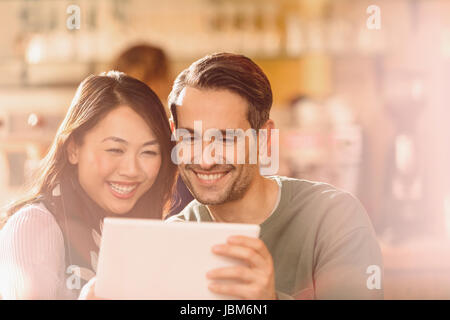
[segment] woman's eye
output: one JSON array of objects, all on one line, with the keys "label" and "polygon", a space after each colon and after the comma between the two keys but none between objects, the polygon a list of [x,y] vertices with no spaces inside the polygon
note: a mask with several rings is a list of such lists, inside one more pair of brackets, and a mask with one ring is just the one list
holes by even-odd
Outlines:
[{"label": "woman's eye", "polygon": [[157,152],[153,151],[144,151],[143,154],[148,155],[157,155]]},{"label": "woman's eye", "polygon": [[123,153],[123,150],[114,148],[110,148],[112,149],[108,149],[105,151],[116,154],[120,154]]}]

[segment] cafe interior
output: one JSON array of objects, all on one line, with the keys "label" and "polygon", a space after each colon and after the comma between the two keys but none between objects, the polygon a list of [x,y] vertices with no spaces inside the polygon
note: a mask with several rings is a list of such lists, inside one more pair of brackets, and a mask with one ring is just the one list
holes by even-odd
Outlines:
[{"label": "cafe interior", "polygon": [[244,54],[261,66],[271,82],[274,99],[271,116],[279,130],[279,175],[330,183],[355,195],[364,206],[373,224],[383,255],[383,280],[385,299],[450,299],[450,142],[450,109],[446,106],[450,97],[450,0],[94,0],[1,0],[0,9],[0,205],[5,205],[20,194],[48,148],[81,80],[87,76],[109,70],[112,62],[125,49],[138,44],[147,44],[161,48],[169,58],[170,84],[179,72],[206,54],[224,51]]}]

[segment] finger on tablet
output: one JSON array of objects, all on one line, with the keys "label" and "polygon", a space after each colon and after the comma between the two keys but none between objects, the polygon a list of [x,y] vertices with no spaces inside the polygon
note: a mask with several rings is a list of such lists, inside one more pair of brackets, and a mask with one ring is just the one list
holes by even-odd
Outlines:
[{"label": "finger on tablet", "polygon": [[207,278],[214,280],[236,280],[248,283],[257,279],[253,271],[247,267],[241,266],[234,266],[232,267],[227,267],[214,269],[206,273]]},{"label": "finger on tablet", "polygon": [[208,285],[208,289],[213,292],[219,294],[230,296],[242,299],[254,299],[254,297],[258,295],[257,289],[250,286],[246,284],[237,284],[225,283],[213,282]]},{"label": "finger on tablet", "polygon": [[250,248],[243,246],[226,244],[224,245],[219,245],[213,246],[212,251],[216,254],[238,259],[243,260],[248,263],[252,267],[266,267],[266,262],[263,256],[254,250]]},{"label": "finger on tablet", "polygon": [[267,248],[265,244],[261,239],[244,236],[232,236],[227,239],[227,243],[235,245],[239,245],[251,248],[264,256],[270,255],[270,253]]}]

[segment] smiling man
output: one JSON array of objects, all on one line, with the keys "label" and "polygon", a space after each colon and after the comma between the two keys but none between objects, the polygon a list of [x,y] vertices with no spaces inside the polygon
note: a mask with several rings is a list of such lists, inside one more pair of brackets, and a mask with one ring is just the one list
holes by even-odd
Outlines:
[{"label": "smiling man", "polygon": [[[227,243],[214,246],[213,251],[217,254],[243,260],[246,265],[212,270],[206,276],[211,280],[210,291],[245,299],[383,299],[381,253],[370,221],[359,201],[350,194],[323,183],[276,176],[261,176],[259,162],[251,162],[252,147],[278,143],[270,133],[275,124],[269,117],[272,100],[271,85],[263,72],[253,61],[241,55],[221,53],[202,58],[180,73],[175,81],[169,100],[174,128],[184,133],[177,143],[185,146],[179,168],[180,174],[195,199],[178,215],[171,217],[168,221],[210,221],[259,224],[261,228],[260,239],[244,237],[231,237]],[[214,139],[204,138],[207,131],[225,132],[229,129],[242,131],[267,129],[269,133],[263,141],[259,138],[255,145],[249,135],[246,139],[245,148],[239,148],[236,139],[230,139],[225,135],[214,135]],[[236,160],[244,153],[244,163]],[[196,123],[201,122],[201,130],[196,130]],[[236,280],[227,282],[215,281],[220,279]]]}]

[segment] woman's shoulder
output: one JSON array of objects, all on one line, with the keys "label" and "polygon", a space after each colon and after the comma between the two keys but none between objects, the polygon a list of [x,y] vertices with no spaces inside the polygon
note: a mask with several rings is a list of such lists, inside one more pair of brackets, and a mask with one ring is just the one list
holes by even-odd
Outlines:
[{"label": "woman's shoulder", "polygon": [[14,223],[26,224],[30,222],[45,222],[50,224],[57,223],[53,215],[47,208],[43,203],[39,202],[37,203],[29,204],[25,205],[9,217],[6,224],[13,222]]},{"label": "woman's shoulder", "polygon": [[61,230],[51,212],[42,204],[31,204],[23,207],[10,216],[0,233],[0,271],[5,274],[8,281],[0,285],[0,294],[13,299],[52,299],[59,297],[61,290],[64,290],[65,255],[64,240]]},{"label": "woman's shoulder", "polygon": [[4,237],[7,235],[13,235],[16,240],[20,238],[27,237],[41,236],[45,235],[48,239],[57,241],[62,240],[62,232],[56,220],[51,212],[46,207],[43,203],[27,204],[10,216],[4,226],[1,230]]}]

